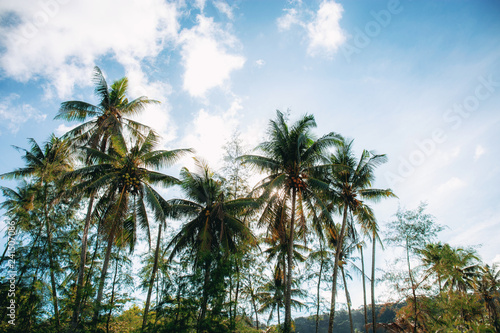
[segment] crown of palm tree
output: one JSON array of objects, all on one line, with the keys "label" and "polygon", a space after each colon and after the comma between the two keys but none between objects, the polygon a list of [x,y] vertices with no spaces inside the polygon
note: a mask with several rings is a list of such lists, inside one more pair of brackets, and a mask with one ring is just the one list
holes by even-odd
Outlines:
[{"label": "crown of palm tree", "polygon": [[192,172],[185,168],[181,169],[181,187],[187,199],[175,199],[167,201],[172,208],[172,216],[179,217],[184,217],[189,219],[182,227],[179,233],[173,238],[167,248],[172,248],[170,260],[181,251],[188,250],[193,256],[193,262],[195,266],[202,260],[206,259],[214,254],[221,253],[227,254],[236,252],[239,245],[245,240],[254,241],[254,237],[246,224],[239,216],[249,209],[258,207],[256,201],[249,198],[230,200],[225,198],[222,180],[206,164],[195,159],[197,166],[198,172]]},{"label": "crown of palm tree", "polygon": [[141,124],[129,118],[137,115],[144,110],[147,105],[160,102],[142,96],[130,101],[126,96],[128,88],[128,79],[125,77],[116,81],[109,87],[100,69],[96,65],[94,75],[95,93],[100,102],[96,105],[81,101],[67,101],[62,103],[57,115],[56,114],[55,119],[63,119],[69,121],[76,121],[83,122],[90,118],[92,119],[79,125],[64,135],[78,143],[86,145],[90,147],[104,151],[108,148],[112,136],[124,131],[128,131],[132,136],[144,138],[142,133],[149,131],[149,127]]}]

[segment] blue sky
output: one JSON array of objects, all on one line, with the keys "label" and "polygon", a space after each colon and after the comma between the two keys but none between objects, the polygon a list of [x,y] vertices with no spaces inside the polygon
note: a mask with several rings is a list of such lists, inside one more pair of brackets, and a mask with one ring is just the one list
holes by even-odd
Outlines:
[{"label": "blue sky", "polygon": [[164,146],[170,148],[193,147],[214,166],[220,166],[221,147],[234,131],[238,130],[248,147],[253,147],[264,138],[266,126],[276,109],[289,110],[291,120],[310,112],[316,117],[318,135],[333,131],[354,139],[356,150],[368,149],[387,154],[389,162],[378,169],[376,187],[391,187],[400,198],[375,205],[380,222],[390,221],[398,206],[415,208],[420,201],[428,201],[428,211],[449,228],[441,233],[441,240],[456,246],[482,245],[477,249],[485,262],[500,261],[499,237],[500,233],[500,109],[500,2],[496,1],[228,1],[41,0],[39,1],[0,1],[0,174],[23,165],[19,155],[10,145],[26,147],[28,136],[42,143],[53,133],[61,136],[72,124],[53,120],[61,102],[68,100],[83,100],[96,103],[92,88],[92,72],[95,64],[101,68],[110,83],[124,76],[130,79],[130,97],[147,96],[163,103],[150,109],[138,119],[162,133]]}]

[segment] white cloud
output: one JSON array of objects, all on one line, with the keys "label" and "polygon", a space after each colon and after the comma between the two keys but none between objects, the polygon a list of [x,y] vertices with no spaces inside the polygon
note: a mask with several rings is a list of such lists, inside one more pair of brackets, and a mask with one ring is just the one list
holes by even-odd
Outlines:
[{"label": "white cloud", "polygon": [[205,6],[206,0],[195,0],[194,2],[194,6],[198,8],[202,13],[203,11]]},{"label": "white cloud", "polygon": [[480,158],[486,151],[485,148],[480,145],[477,145],[475,151],[474,156],[474,160],[476,160]]},{"label": "white cloud", "polygon": [[46,119],[47,115],[42,113],[30,105],[26,103],[16,103],[17,100],[19,100],[20,96],[16,94],[11,94],[0,101],[0,119],[3,127],[5,126],[10,132],[14,134],[18,132],[21,125],[29,121],[33,120],[37,122],[41,122]]},{"label": "white cloud", "polygon": [[321,4],[319,9],[313,22],[310,22],[307,26],[308,35],[310,40],[308,49],[308,53],[312,56],[323,53],[327,55],[332,55],[346,39],[345,33],[343,31],[340,27],[339,22],[342,16],[343,8],[340,4],[338,4],[333,1],[323,1]]},{"label": "white cloud", "polygon": [[239,108],[238,104],[233,104],[231,108],[228,112],[222,114],[213,114],[202,108],[194,118],[189,130],[183,141],[185,147],[195,148],[197,156],[208,162],[209,166],[215,170],[219,168],[220,161],[224,153],[223,148],[238,125],[238,122],[234,115]]},{"label": "white cloud", "polygon": [[299,18],[299,14],[297,9],[295,8],[288,8],[283,10],[287,13],[283,16],[277,19],[277,23],[279,30],[284,31],[288,30],[290,29],[292,25],[299,24],[297,25],[302,25],[302,23],[300,19]]},{"label": "white cloud", "polygon": [[298,2],[295,7],[285,8],[285,14],[277,19],[277,24],[280,31],[290,30],[293,25],[298,25],[307,31],[307,37],[308,47],[307,51],[310,56],[332,56],[346,39],[345,33],[341,28],[339,22],[342,17],[343,7],[334,1],[323,0],[316,12],[303,7],[302,2]]},{"label": "white cloud", "polygon": [[464,181],[456,177],[452,177],[446,182],[437,187],[437,192],[440,193],[448,193],[459,189],[464,187],[466,184]]},{"label": "white cloud", "polygon": [[0,3],[0,12],[7,14],[15,24],[3,25],[0,29],[0,44],[5,50],[0,57],[0,66],[8,77],[21,81],[25,81],[42,76],[48,77],[60,98],[67,97],[75,84],[87,85],[89,75],[97,59],[102,56],[110,55],[120,59],[125,55],[139,60],[156,55],[162,50],[165,41],[175,39],[179,26],[177,21],[178,11],[176,5],[162,0],[153,0],[145,2],[137,0],[119,0],[101,1],[97,0],[81,1],[71,1],[54,0],[34,2],[18,1],[4,2]]},{"label": "white cloud", "polygon": [[232,35],[222,29],[211,19],[198,14],[197,18],[198,24],[191,29],[181,31],[179,42],[182,46],[181,53],[185,69],[183,86],[192,96],[203,97],[206,91],[215,87],[222,86],[229,78],[231,72],[243,67],[245,60],[243,56],[228,53],[228,49],[236,47],[238,43],[237,39]]},{"label": "white cloud", "polygon": [[215,0],[214,5],[218,10],[220,12],[224,14],[228,17],[228,19],[232,20],[234,19],[234,15],[231,7],[224,1],[216,1]]},{"label": "white cloud", "polygon": [[500,265],[500,254],[498,254],[494,257],[493,262],[494,263],[496,263]]},{"label": "white cloud", "polygon": [[142,70],[139,62],[132,58],[128,61],[122,60],[125,63],[126,75],[129,80],[129,90],[130,96],[137,98],[141,96],[145,96],[151,99],[162,102],[159,104],[149,104],[146,109],[138,115],[135,119],[143,124],[155,129],[156,132],[162,136],[163,145],[172,140],[176,137],[176,129],[170,117],[171,106],[168,98],[171,93],[172,89],[168,83],[157,81],[152,81],[146,76]]},{"label": "white cloud", "polygon": [[255,61],[255,65],[260,68],[264,66],[266,63],[263,59],[259,59]]}]

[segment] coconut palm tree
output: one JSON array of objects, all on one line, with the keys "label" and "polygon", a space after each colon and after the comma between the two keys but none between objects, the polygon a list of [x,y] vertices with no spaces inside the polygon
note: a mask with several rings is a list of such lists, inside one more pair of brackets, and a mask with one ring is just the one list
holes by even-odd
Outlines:
[{"label": "coconut palm tree", "polygon": [[[347,281],[346,276],[351,277],[346,271],[349,266],[356,270],[359,274],[359,268],[354,263],[353,253],[358,247],[362,243],[359,239],[358,233],[356,231],[353,224],[353,219],[351,215],[348,220],[348,231],[344,238],[340,256],[339,267],[342,277],[347,305],[351,331],[353,333],[354,329],[352,317],[351,304],[351,300],[347,285]],[[339,240],[339,235],[340,225],[336,225],[328,228],[326,234],[327,245],[333,250],[336,251]]]},{"label": "coconut palm tree", "polygon": [[42,203],[41,211],[42,221],[40,228],[45,227],[46,231],[52,296],[56,326],[56,330],[60,331],[60,325],[59,310],[57,292],[57,285],[55,275],[55,266],[52,236],[53,228],[50,214],[54,205],[61,197],[61,189],[59,181],[63,174],[71,170],[73,165],[72,153],[69,142],[52,135],[42,148],[34,139],[29,139],[31,146],[29,150],[15,146],[18,150],[24,152],[23,158],[26,162],[26,166],[0,176],[10,179],[32,178],[32,182],[36,187]]},{"label": "coconut palm tree", "polygon": [[[261,306],[257,312],[262,313],[269,312],[268,323],[274,318],[275,312],[278,320],[278,327],[281,327],[280,311],[284,306],[284,294],[285,288],[284,279],[285,281],[284,270],[285,262],[281,262],[276,265],[272,278],[268,278],[257,290],[256,296],[261,304]],[[299,288],[299,284],[297,280],[294,280],[293,283],[291,304],[293,308],[299,309],[305,306],[303,303],[295,298],[301,298],[306,296],[306,294],[303,290]]]},{"label": "coconut palm tree", "polygon": [[376,265],[375,261],[376,255],[376,244],[379,243],[383,248],[383,244],[380,238],[377,224],[373,224],[371,232],[372,248],[372,256],[371,277],[370,281],[371,287],[371,298],[372,320],[372,324],[373,332],[375,332],[377,325],[376,319],[375,302],[375,278],[376,280],[375,271]]},{"label": "coconut palm tree", "polygon": [[360,253],[361,265],[362,284],[363,290],[363,303],[364,321],[365,333],[368,333],[368,322],[367,309],[366,288],[366,277],[365,272],[364,257],[363,248],[365,245],[364,241],[360,243],[358,243],[357,248]]},{"label": "coconut palm tree", "polygon": [[[254,189],[254,194],[260,194],[260,198],[264,204],[263,212],[259,221],[260,225],[273,226],[276,218],[281,219],[281,223],[286,226],[283,230],[290,241],[288,245],[284,300],[285,314],[284,332],[291,332],[291,285],[293,278],[293,247],[297,226],[302,230],[306,231],[306,211],[318,207],[326,212],[326,208],[319,198],[319,193],[328,186],[316,176],[318,170],[317,166],[322,159],[326,149],[340,142],[341,136],[332,132],[316,140],[310,130],[316,126],[314,117],[310,115],[304,116],[290,126],[282,113],[277,111],[276,119],[270,121],[268,133],[269,137],[268,141],[262,143],[256,148],[261,151],[263,155],[245,155],[241,157],[244,162],[267,174],[265,178],[258,183]],[[279,212],[283,213],[287,211],[291,213],[275,215]]]},{"label": "coconut palm tree", "polygon": [[[96,105],[81,101],[69,101],[63,102],[55,119],[84,122],[65,134],[76,145],[83,145],[104,152],[111,146],[111,137],[115,134],[123,132],[131,133],[135,137],[143,137],[143,133],[147,132],[149,128],[129,118],[142,112],[146,106],[159,102],[143,96],[129,102],[127,97],[128,79],[125,77],[116,81],[109,87],[100,69],[96,65],[94,72],[95,93],[100,103]],[[89,196],[89,201],[82,238],[82,243],[80,255],[80,263],[78,275],[76,297],[74,305],[72,320],[72,328],[76,327],[79,316],[84,279],[84,268],[86,264],[87,244],[88,233],[91,222],[95,193],[91,192]]]},{"label": "coconut palm tree", "polygon": [[444,259],[445,263],[444,272],[444,287],[451,291],[455,289],[461,292],[465,292],[469,289],[473,289],[474,284],[474,280],[478,275],[480,267],[479,266],[479,259],[474,249],[453,248],[446,244],[443,246],[446,257]]},{"label": "coconut palm tree", "polygon": [[477,278],[475,286],[476,291],[480,294],[484,301],[484,303],[490,318],[495,328],[496,332],[500,332],[499,303],[498,299],[500,295],[499,291],[500,287],[500,270],[498,264],[494,263],[493,266],[485,265],[481,267],[481,275]]},{"label": "coconut palm tree", "polygon": [[180,231],[173,238],[167,247],[171,249],[170,261],[177,255],[183,253],[187,254],[196,269],[200,268],[203,272],[203,292],[198,320],[198,332],[203,328],[209,297],[209,286],[213,266],[231,254],[237,253],[241,245],[247,242],[256,242],[247,224],[240,217],[248,210],[258,206],[255,200],[243,198],[228,201],[225,197],[222,180],[204,163],[196,159],[197,172],[192,172],[185,168],[181,169],[181,186],[186,199],[172,199],[167,202],[172,207],[173,217],[184,217],[188,219],[182,226]]},{"label": "coconut palm tree", "polygon": [[[34,225],[31,217],[31,213],[34,207],[35,192],[35,188],[23,180],[19,186],[17,186],[15,190],[4,186],[0,186],[0,190],[5,200],[0,204],[0,208],[6,210],[5,215],[9,217],[12,222],[11,225],[14,226],[16,233],[21,230],[30,232],[34,229],[37,229],[33,244],[36,244],[42,230]],[[7,241],[4,251],[0,260],[0,267],[4,260],[9,246]],[[6,231],[6,238],[9,239],[9,227]]]},{"label": "coconut palm tree", "polygon": [[420,255],[423,266],[427,267],[426,274],[430,276],[434,275],[438,283],[439,291],[440,293],[443,289],[442,282],[445,267],[445,252],[449,252],[450,248],[448,244],[444,245],[440,243],[430,243],[425,245],[424,249],[419,249],[418,251]]},{"label": "coconut palm tree", "polygon": [[342,246],[346,235],[346,231],[348,216],[352,214],[356,222],[365,230],[373,230],[376,220],[371,207],[364,203],[363,199],[377,201],[383,198],[396,197],[390,189],[376,189],[371,187],[375,178],[374,171],[376,167],[387,161],[386,155],[378,155],[368,151],[364,150],[359,160],[355,158],[352,147],[353,141],[343,140],[338,146],[336,152],[330,156],[331,170],[327,177],[331,188],[331,203],[337,208],[343,219],[336,248],[335,262],[333,269],[333,276],[331,300],[331,304],[328,333],[332,333],[335,313],[335,302],[338,270]]},{"label": "coconut palm tree", "polygon": [[103,194],[95,206],[102,212],[101,232],[107,239],[107,248],[101,272],[101,277],[96,301],[93,323],[97,325],[103,292],[105,279],[112,247],[118,236],[123,237],[127,240],[132,252],[135,243],[137,224],[145,230],[150,241],[149,222],[146,205],[150,208],[157,222],[164,223],[166,202],[152,186],[157,185],[167,187],[180,183],[176,178],[156,171],[160,168],[169,166],[176,162],[179,158],[189,152],[189,149],[166,150],[154,150],[157,143],[157,137],[151,130],[144,140],[138,139],[131,148],[128,147],[122,134],[118,133],[112,137],[113,145],[105,152],[88,147],[82,147],[93,165],[84,167],[73,172],[68,176],[82,179],[81,183],[76,186],[78,190],[93,192],[100,190]]},{"label": "coconut palm tree", "polygon": [[131,101],[127,99],[128,79],[124,77],[116,81],[109,87],[100,69],[96,65],[94,72],[95,93],[100,103],[96,105],[81,101],[67,101],[62,103],[55,119],[84,122],[71,130],[64,135],[80,145],[84,145],[100,151],[104,152],[111,146],[111,137],[115,134],[122,132],[129,132],[133,137],[142,138],[150,131],[150,128],[129,118],[138,115],[149,105],[159,103],[158,101],[150,99],[144,96],[139,97]]}]

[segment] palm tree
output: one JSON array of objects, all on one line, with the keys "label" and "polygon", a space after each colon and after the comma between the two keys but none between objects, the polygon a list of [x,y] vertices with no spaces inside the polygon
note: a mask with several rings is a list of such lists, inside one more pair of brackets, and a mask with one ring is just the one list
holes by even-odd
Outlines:
[{"label": "palm tree", "polygon": [[383,198],[392,197],[396,197],[390,189],[377,189],[371,188],[373,180],[375,179],[374,172],[375,167],[387,161],[386,155],[376,155],[371,152],[364,150],[359,161],[355,158],[352,148],[353,141],[343,141],[339,144],[335,154],[330,155],[331,171],[328,176],[331,189],[331,200],[333,205],[337,207],[343,218],[336,249],[335,261],[333,269],[333,275],[330,316],[329,319],[329,333],[333,333],[333,327],[335,312],[335,302],[338,270],[342,246],[343,246],[349,213],[353,215],[357,222],[365,230],[374,230],[376,220],[371,207],[364,203],[361,199],[377,201]]},{"label": "palm tree", "polygon": [[77,189],[86,190],[90,192],[101,190],[103,194],[96,205],[102,212],[102,219],[101,232],[107,237],[107,248],[101,272],[101,277],[95,306],[94,319],[94,325],[97,324],[109,260],[113,244],[119,235],[129,240],[131,252],[135,243],[137,223],[147,231],[149,241],[149,221],[146,207],[146,203],[152,211],[157,222],[164,223],[165,219],[164,208],[168,206],[166,202],[151,185],[171,186],[180,182],[175,178],[154,170],[171,165],[190,150],[186,149],[170,150],[154,150],[158,138],[152,131],[142,140],[138,139],[132,148],[128,148],[124,138],[120,133],[112,137],[113,145],[106,153],[86,146],[82,148],[94,164],[75,171],[69,176],[82,178],[82,182],[77,185]]},{"label": "palm tree", "polygon": [[367,309],[366,288],[366,280],[364,260],[363,247],[365,246],[365,242],[362,242],[357,245],[357,247],[360,253],[361,263],[361,267],[363,294],[363,301],[364,321],[365,333],[368,333],[368,322]]},{"label": "palm tree", "polygon": [[319,271],[312,269],[307,269],[308,266],[305,268],[312,273],[307,278],[318,278],[316,294],[316,305],[315,328],[315,332],[318,333],[319,329],[319,324],[320,316],[319,316],[321,301],[320,294],[321,286],[321,282],[328,269],[330,268],[329,261],[329,257],[335,254],[327,247],[325,247],[325,243],[324,239],[320,238],[319,241],[319,249],[310,253],[308,257],[309,264],[319,263]]},{"label": "palm tree", "polygon": [[70,146],[67,140],[62,140],[52,135],[42,148],[38,144],[34,139],[29,139],[31,146],[29,150],[18,147],[14,148],[24,152],[23,158],[26,162],[26,166],[2,175],[8,179],[18,179],[28,177],[32,177],[35,185],[41,193],[43,225],[46,229],[52,296],[56,326],[56,330],[60,331],[59,305],[58,307],[57,286],[55,276],[55,268],[52,235],[53,229],[50,214],[53,206],[62,196],[56,192],[61,192],[58,182],[62,175],[72,169],[73,159],[72,161]]},{"label": "palm tree", "polygon": [[258,316],[259,312],[258,303],[260,303],[261,299],[259,295],[259,291],[261,290],[264,283],[264,269],[263,265],[256,265],[253,271],[248,271],[248,274],[242,276],[243,284],[241,289],[241,293],[246,296],[247,296],[249,300],[254,313],[255,317],[256,328],[259,329],[259,320]]},{"label": "palm tree", "polygon": [[468,289],[473,289],[474,281],[478,274],[479,270],[479,259],[474,249],[453,248],[447,244],[443,246],[444,257],[444,265],[445,265],[443,274],[444,288],[448,288],[450,292],[455,289],[464,294]]},{"label": "palm tree", "polygon": [[[84,122],[64,135],[71,139],[77,145],[84,145],[105,152],[110,146],[112,136],[122,131],[124,127],[135,137],[143,137],[140,131],[145,131],[149,128],[126,117],[137,115],[148,105],[159,102],[143,96],[129,102],[127,97],[128,79],[125,77],[116,81],[109,87],[100,69],[96,65],[94,72],[95,93],[100,101],[98,105],[94,105],[81,101],[71,101],[63,102],[55,119]],[[76,296],[72,319],[72,327],[76,328],[79,316],[84,279],[84,268],[86,264],[87,244],[88,233],[90,226],[95,193],[90,193],[88,206],[82,238]]]},{"label": "palm tree", "polygon": [[[0,190],[5,200],[0,204],[0,208],[6,210],[5,215],[9,217],[12,221],[11,225],[15,225],[15,232],[19,232],[21,228],[25,231],[29,231],[35,228],[39,229],[32,225],[31,212],[34,208],[35,190],[32,186],[25,181],[22,181],[20,185],[16,187],[16,190],[6,187],[0,185]],[[9,241],[7,241],[4,251],[0,260],[0,267],[4,260],[9,246]],[[40,232],[38,232],[35,237],[33,245],[35,244],[40,236]],[[9,240],[8,230],[6,230],[6,238]]]},{"label": "palm tree", "polygon": [[168,201],[172,208],[173,216],[178,217],[185,217],[189,220],[183,224],[181,229],[167,247],[172,249],[169,261],[177,255],[184,252],[192,259],[194,269],[201,268],[204,276],[203,285],[203,292],[198,320],[198,332],[203,328],[209,296],[209,288],[212,266],[230,255],[238,252],[240,245],[246,242],[255,242],[254,237],[246,224],[239,216],[251,208],[257,208],[256,200],[243,198],[232,200],[226,200],[222,180],[205,164],[195,159],[199,173],[190,172],[186,167],[181,170],[181,186],[186,199],[173,199]]},{"label": "palm tree", "polygon": [[[281,223],[285,226],[286,238],[290,240],[288,243],[287,262],[285,280],[285,332],[291,332],[291,290],[293,262],[293,247],[297,225],[302,229],[306,231],[306,210],[319,206],[323,210],[327,211],[319,198],[319,193],[328,186],[316,177],[317,167],[326,149],[340,142],[340,136],[332,132],[316,140],[310,131],[316,124],[313,115],[305,115],[291,126],[288,125],[284,115],[278,110],[276,120],[271,120],[269,126],[269,140],[260,144],[258,148],[264,155],[248,155],[242,156],[242,160],[268,175],[254,188],[255,193],[261,193],[260,199],[265,203],[259,225],[270,225],[275,224],[275,218],[281,219]],[[290,214],[274,215],[278,212],[282,213],[290,210]]]},{"label": "palm tree", "polygon": [[419,253],[421,256],[421,260],[424,266],[428,268],[426,270],[427,275],[435,275],[438,283],[439,291],[440,293],[443,289],[442,283],[445,267],[445,252],[449,252],[450,248],[448,244],[444,245],[440,243],[430,243],[425,245],[424,249],[419,249]]},{"label": "palm tree", "polygon": [[381,245],[383,250],[383,245],[378,232],[378,228],[377,224],[373,224],[371,232],[372,233],[371,237],[372,241],[372,256],[371,277],[370,281],[371,287],[371,298],[372,320],[372,332],[376,332],[377,323],[376,323],[375,300],[375,278],[376,280],[375,271],[376,246],[377,242]]},{"label": "palm tree", "polygon": [[[344,288],[347,305],[351,331],[353,333],[354,331],[352,316],[350,295],[348,291],[346,275],[346,267],[351,266],[359,272],[359,270],[353,262],[353,258],[352,256],[354,251],[362,242],[359,241],[359,237],[352,222],[352,216],[350,216],[348,223],[348,231],[343,241],[342,249],[340,254],[339,267],[341,272]],[[328,246],[336,251],[338,245],[340,225],[330,226],[327,230],[326,237]]]},{"label": "palm tree", "polygon": [[496,332],[500,332],[500,322],[498,310],[499,308],[499,304],[498,300],[499,296],[500,280],[500,271],[499,267],[496,263],[491,266],[485,265],[481,267],[481,275],[477,278],[475,290],[480,294],[483,299],[490,318],[496,331]]},{"label": "palm tree", "polygon": [[55,118],[70,121],[76,121],[83,122],[90,118],[90,120],[79,125],[68,132],[65,136],[72,139],[78,144],[87,146],[100,151],[104,152],[111,146],[111,137],[121,132],[127,132],[131,133],[133,137],[144,138],[144,133],[150,132],[150,128],[135,121],[127,117],[135,116],[144,110],[147,105],[159,103],[158,101],[142,96],[129,102],[127,97],[128,83],[128,79],[124,77],[116,81],[109,87],[100,69],[96,65],[94,72],[95,93],[100,101],[98,105],[93,105],[89,103],[81,101],[69,101],[63,102]]},{"label": "palm tree", "polygon": [[[280,314],[280,309],[284,307],[284,294],[285,288],[284,279],[285,281],[284,270],[285,262],[281,262],[276,265],[272,278],[268,279],[263,285],[259,287],[255,297],[260,300],[261,306],[258,312],[261,313],[269,312],[268,323],[274,318],[274,314],[276,311],[278,322],[278,327],[281,327]],[[303,290],[298,288],[299,283],[294,279],[293,283],[291,304],[293,308],[301,308],[305,306],[302,302],[298,301],[295,297],[304,297],[305,293]]]}]

